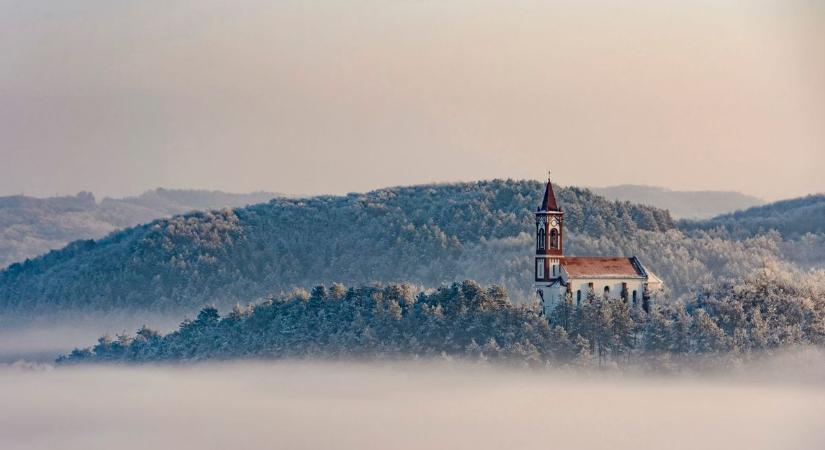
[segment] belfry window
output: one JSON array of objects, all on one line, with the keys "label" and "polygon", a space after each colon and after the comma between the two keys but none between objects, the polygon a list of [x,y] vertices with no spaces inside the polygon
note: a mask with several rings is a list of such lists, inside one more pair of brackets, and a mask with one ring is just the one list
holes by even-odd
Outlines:
[{"label": "belfry window", "polygon": [[555,249],[558,248],[558,233],[556,229],[552,229],[550,233],[550,246]]},{"label": "belfry window", "polygon": [[537,240],[538,250],[544,250],[545,248],[545,229],[541,226],[538,231]]}]

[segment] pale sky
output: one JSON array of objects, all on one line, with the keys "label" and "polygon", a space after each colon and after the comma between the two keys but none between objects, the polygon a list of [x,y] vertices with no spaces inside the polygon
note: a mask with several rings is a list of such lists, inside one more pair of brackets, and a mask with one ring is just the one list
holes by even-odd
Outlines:
[{"label": "pale sky", "polygon": [[123,196],[159,186],[243,191],[264,190],[306,194],[360,191],[391,185],[497,178],[543,178],[551,168],[558,183],[578,185],[644,184],[689,190],[736,190],[771,200],[825,191],[825,1],[786,0],[696,1],[584,1],[390,0],[312,1],[0,0],[0,194],[54,195],[89,190],[99,195]]}]

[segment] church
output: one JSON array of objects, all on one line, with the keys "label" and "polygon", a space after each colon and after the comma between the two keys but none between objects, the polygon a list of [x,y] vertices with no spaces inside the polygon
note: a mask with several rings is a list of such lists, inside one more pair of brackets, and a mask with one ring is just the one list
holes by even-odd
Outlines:
[{"label": "church", "polygon": [[543,200],[535,213],[536,230],[535,289],[544,313],[548,318],[559,302],[566,301],[578,306],[591,295],[600,298],[620,299],[631,303],[631,307],[641,307],[649,311],[651,295],[662,289],[663,282],[643,266],[636,256],[626,257],[577,257],[564,255],[564,213],[558,205],[551,180],[548,178]]}]

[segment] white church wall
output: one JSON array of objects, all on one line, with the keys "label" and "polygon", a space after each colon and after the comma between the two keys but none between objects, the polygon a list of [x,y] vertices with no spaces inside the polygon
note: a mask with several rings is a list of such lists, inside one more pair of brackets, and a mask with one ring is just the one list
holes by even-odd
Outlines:
[{"label": "white church wall", "polygon": [[577,278],[568,280],[570,290],[574,303],[577,299],[577,292],[581,290],[581,298],[585,299],[589,291],[589,284],[593,282],[593,290],[596,296],[603,296],[605,287],[609,288],[608,298],[620,299],[623,283],[627,283],[628,299],[632,301],[634,289],[637,293],[637,300],[641,301],[643,293],[645,279],[635,278],[611,278],[607,279],[593,278]]}]

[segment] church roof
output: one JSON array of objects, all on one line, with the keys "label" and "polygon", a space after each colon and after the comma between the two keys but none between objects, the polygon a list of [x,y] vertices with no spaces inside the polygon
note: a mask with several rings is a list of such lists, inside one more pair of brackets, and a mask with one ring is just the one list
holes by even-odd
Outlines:
[{"label": "church roof", "polygon": [[564,257],[559,261],[562,267],[570,278],[646,278],[647,274],[645,270],[635,257]]},{"label": "church roof", "polygon": [[548,179],[545,192],[540,210],[545,211],[561,211],[558,207],[552,184],[549,178]]}]

